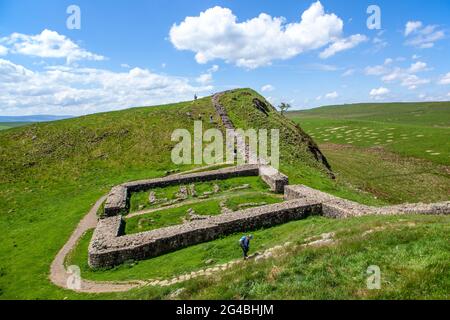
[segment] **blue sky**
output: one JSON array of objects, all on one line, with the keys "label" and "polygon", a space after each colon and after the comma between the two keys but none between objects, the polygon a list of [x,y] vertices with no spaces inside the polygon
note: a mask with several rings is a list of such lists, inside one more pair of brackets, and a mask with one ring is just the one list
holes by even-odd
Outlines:
[{"label": "blue sky", "polygon": [[[303,109],[322,105],[361,102],[450,100],[450,25],[450,1],[434,1],[287,1],[250,0],[242,1],[49,1],[0,1],[0,115],[59,114],[78,115],[142,105],[151,105],[189,99],[196,93],[201,96],[236,87],[250,87],[259,91],[276,105],[282,101],[290,102],[295,109]],[[367,9],[373,3],[381,9],[381,30],[370,30],[367,26]],[[68,5],[77,5],[81,11],[81,29],[67,29],[66,22],[69,16],[66,12]]]}]

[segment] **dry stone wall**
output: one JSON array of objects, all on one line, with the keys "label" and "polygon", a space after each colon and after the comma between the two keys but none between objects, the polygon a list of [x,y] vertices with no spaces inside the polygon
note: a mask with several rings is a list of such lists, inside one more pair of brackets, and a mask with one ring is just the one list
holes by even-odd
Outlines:
[{"label": "dry stone wall", "polygon": [[379,207],[367,206],[331,195],[302,185],[285,186],[285,200],[300,199],[309,199],[313,201],[316,201],[322,204],[322,212],[324,216],[332,218],[343,218],[359,216],[372,214],[377,215],[402,214],[424,214],[445,215],[450,214],[450,201],[437,203],[425,204],[421,203]]},{"label": "dry stone wall", "polygon": [[222,180],[235,177],[246,176],[258,176],[259,172],[259,165],[244,165],[235,167],[221,169],[217,170],[202,172],[180,175],[174,175],[166,177],[125,183],[115,187],[111,191],[105,203],[104,212],[104,216],[112,216],[125,213],[128,211],[129,205],[129,197],[132,192],[136,192],[148,190],[155,188],[173,185],[187,184],[202,181]]},{"label": "dry stone wall", "polygon": [[[301,185],[284,186],[285,202],[237,211],[169,227],[136,234],[124,235],[124,222],[121,215],[109,217],[100,220],[95,231],[89,247],[89,265],[93,268],[111,267],[122,263],[128,260],[140,260],[161,255],[173,251],[196,244],[213,240],[221,236],[239,232],[245,232],[264,227],[269,227],[291,221],[305,218],[311,215],[321,215],[333,218],[342,218],[374,214],[450,214],[450,202],[446,202],[431,204],[411,204],[383,207],[373,207],[363,205],[347,200]],[[136,182],[128,185],[137,186]],[[277,177],[271,177],[275,182]],[[207,176],[212,177],[208,172]]]},{"label": "dry stone wall", "polygon": [[284,193],[285,186],[289,185],[289,181],[287,176],[283,174],[269,166],[260,166],[259,171],[259,175],[264,182],[269,185],[269,186],[273,192],[280,193]]},{"label": "dry stone wall", "polygon": [[[268,227],[304,218],[311,215],[321,215],[332,218],[342,218],[374,214],[450,214],[450,202],[446,202],[431,204],[411,204],[383,207],[371,207],[336,197],[326,193],[301,185],[288,186],[288,177],[271,167],[262,159],[257,159],[257,165],[247,165],[197,173],[172,175],[168,177],[124,183],[112,189],[105,203],[104,216],[98,223],[89,246],[89,265],[93,268],[111,267],[122,263],[128,260],[140,260],[157,256],[192,245],[216,239],[221,236],[239,232],[245,232],[264,227]],[[270,187],[274,191],[280,193],[284,192],[285,202],[232,212],[228,212],[201,220],[196,220],[179,225],[169,227],[136,234],[124,235],[124,222],[121,215],[129,210],[129,197],[131,193],[169,185],[186,184],[202,181],[220,180],[241,176],[257,176],[258,174]],[[219,102],[220,94],[213,95],[213,103],[226,129],[234,130],[234,126],[228,117],[224,108]],[[244,155],[246,159],[253,159],[257,155],[250,155],[245,143],[241,138],[236,150]]]},{"label": "dry stone wall", "polygon": [[321,207],[320,203],[304,199],[298,199],[281,203],[243,210],[212,217],[202,220],[131,235],[123,235],[123,221],[121,216],[110,217],[100,220],[89,246],[89,265],[93,268],[111,267],[122,263],[128,260],[142,260],[196,244],[216,239],[221,236],[238,232],[244,232],[264,227],[268,227],[304,218],[308,216],[321,214]]}]

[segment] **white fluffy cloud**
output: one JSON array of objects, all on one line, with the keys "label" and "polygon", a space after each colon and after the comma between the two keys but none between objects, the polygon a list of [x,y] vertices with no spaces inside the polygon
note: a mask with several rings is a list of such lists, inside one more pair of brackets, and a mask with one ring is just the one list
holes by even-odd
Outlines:
[{"label": "white fluffy cloud", "polygon": [[302,13],[301,22],[287,23],[283,17],[273,17],[262,12],[258,17],[242,22],[238,22],[237,18],[230,9],[217,6],[207,10],[194,17],[186,17],[183,22],[173,25],[170,31],[170,40],[175,47],[180,50],[189,50],[196,53],[195,58],[197,62],[202,64],[215,59],[222,59],[229,63],[250,69],[268,65],[275,59],[289,59],[303,52],[320,48],[332,44],[325,55],[331,55],[336,52],[354,47],[356,42],[360,42],[362,36],[358,35],[342,40],[343,21],[334,14],[326,14],[324,8],[318,0]]},{"label": "white fluffy cloud", "polygon": [[390,90],[384,87],[379,87],[381,88],[372,89],[369,94],[373,97],[380,97],[385,95],[391,92],[390,91]]},{"label": "white fluffy cloud", "polygon": [[339,96],[338,92],[334,91],[335,92],[331,92],[325,95],[325,98],[328,99],[336,99],[338,96],[339,98]]},{"label": "white fluffy cloud", "polygon": [[422,72],[430,70],[425,62],[419,61],[411,64],[409,68],[405,68],[395,67],[391,66],[392,61],[387,59],[383,65],[374,66],[370,66],[365,69],[365,73],[368,75],[381,76],[381,80],[388,83],[395,82],[399,82],[402,86],[406,87],[411,90],[415,90],[418,86],[430,83],[430,80],[428,79],[421,78],[414,73]]},{"label": "white fluffy cloud", "polygon": [[213,79],[211,73],[204,73],[206,74],[202,74],[195,80],[199,83],[205,85],[211,83]]},{"label": "white fluffy cloud", "polygon": [[8,52],[8,48],[7,48],[4,46],[0,45],[0,56],[3,56],[7,54]]},{"label": "white fluffy cloud", "polygon": [[372,75],[377,76],[382,75],[388,72],[388,69],[383,65],[378,65],[376,66],[369,66],[365,68],[365,71],[366,75]]},{"label": "white fluffy cloud", "polygon": [[423,79],[419,77],[416,75],[407,75],[402,79],[401,84],[403,86],[408,87],[408,89],[412,90],[416,89],[419,85],[422,85],[430,83],[430,80],[428,79]]},{"label": "white fluffy cloud", "polygon": [[183,78],[156,74],[146,69],[136,68],[122,72],[113,72],[108,70],[88,68],[75,68],[71,66],[61,66],[47,67],[42,71],[33,71],[4,59],[0,59],[0,114],[6,115],[27,114],[69,114],[78,115],[103,111],[120,109],[142,105],[151,105],[191,99],[195,93],[209,93],[214,87],[204,85],[198,86],[192,85],[187,78]]},{"label": "white fluffy cloud", "polygon": [[208,72],[213,73],[218,71],[219,70],[219,66],[217,65],[213,65],[209,70],[208,68]]},{"label": "white fluffy cloud", "polygon": [[414,73],[425,71],[427,70],[427,64],[423,62],[419,61],[417,62],[412,64],[409,69],[409,72]]},{"label": "white fluffy cloud", "polygon": [[40,34],[34,35],[29,35],[18,33],[14,33],[7,37],[1,39],[3,43],[10,47],[9,49],[12,53],[43,58],[63,58],[69,63],[80,60],[95,60],[97,61],[106,59],[103,56],[92,53],[84,49],[65,36],[51,30],[45,29]]},{"label": "white fluffy cloud", "polygon": [[413,32],[421,28],[423,24],[422,23],[421,21],[408,21],[405,26],[404,36],[408,36]]},{"label": "white fluffy cloud", "polygon": [[366,41],[368,40],[366,36],[360,34],[356,34],[351,36],[350,37],[337,40],[328,47],[323,51],[319,54],[320,58],[325,59],[330,57],[341,51],[347,50],[355,47],[361,43]]},{"label": "white fluffy cloud", "polygon": [[446,85],[450,84],[450,72],[445,75],[443,76],[442,77],[439,81],[439,84]]},{"label": "white fluffy cloud", "polygon": [[213,80],[213,73],[217,72],[219,70],[219,66],[217,65],[213,65],[212,67],[208,69],[206,73],[200,75],[196,80],[199,83],[203,85],[205,85],[211,83]]},{"label": "white fluffy cloud", "polygon": [[275,89],[272,85],[268,84],[263,86],[262,85],[261,91],[264,92],[270,92],[274,90]]},{"label": "white fluffy cloud", "polygon": [[391,58],[386,58],[383,65],[371,66],[366,67],[365,69],[365,73],[366,75],[370,75],[379,76],[388,73],[390,69],[389,70],[390,67],[389,66],[395,61]]},{"label": "white fluffy cloud", "polygon": [[430,25],[424,26],[421,21],[409,21],[405,26],[404,34],[407,39],[406,44],[420,48],[430,48],[434,47],[435,42],[441,40],[445,37],[445,33],[443,30],[439,30],[437,25]]},{"label": "white fluffy cloud", "polygon": [[346,77],[351,76],[355,73],[355,69],[349,69],[347,70],[341,74],[343,75],[341,76]]}]

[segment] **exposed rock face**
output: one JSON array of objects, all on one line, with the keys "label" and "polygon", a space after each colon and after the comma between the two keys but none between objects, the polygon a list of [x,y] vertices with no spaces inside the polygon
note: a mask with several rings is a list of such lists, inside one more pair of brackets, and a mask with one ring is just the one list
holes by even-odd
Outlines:
[{"label": "exposed rock face", "polygon": [[256,98],[253,99],[253,104],[256,108],[267,116],[268,116],[269,111],[270,111],[268,107],[265,103],[260,100]]},{"label": "exposed rock face", "polygon": [[329,163],[327,159],[323,153],[321,151],[318,146],[310,136],[305,132],[303,130],[297,123],[295,126],[296,128],[300,133],[302,137],[304,137],[302,140],[303,143],[306,143],[309,150],[313,155],[316,160],[320,162],[326,167],[328,171],[328,175],[335,180],[335,176]]}]

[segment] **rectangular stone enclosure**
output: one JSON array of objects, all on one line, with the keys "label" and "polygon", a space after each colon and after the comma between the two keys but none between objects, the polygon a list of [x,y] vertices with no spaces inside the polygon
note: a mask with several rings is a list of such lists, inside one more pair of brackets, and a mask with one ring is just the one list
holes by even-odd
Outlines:
[{"label": "rectangular stone enclosure", "polygon": [[110,217],[99,221],[89,248],[89,264],[92,268],[111,267],[122,263],[128,260],[140,260],[158,256],[173,251],[196,244],[213,240],[222,236],[282,224],[290,221],[302,219],[312,215],[318,215],[322,213],[321,204],[302,199],[289,201],[235,212],[212,217],[205,220],[191,222],[132,235],[123,235],[123,220],[121,216]]},{"label": "rectangular stone enclosure", "polygon": [[109,267],[120,264],[128,260],[139,260],[153,257],[188,246],[215,239],[223,235],[270,226],[301,218],[308,215],[320,213],[320,205],[313,204],[309,205],[306,200],[289,202],[238,211],[184,224],[136,234],[128,235],[123,235],[124,223],[121,215],[126,213],[129,209],[130,193],[161,187],[216,180],[222,180],[235,177],[254,176],[260,176],[273,192],[283,193],[285,187],[288,183],[288,178],[274,169],[257,165],[244,165],[211,171],[186,174],[179,174],[161,178],[131,182],[122,184],[113,188],[107,198],[102,219],[98,223],[89,247],[89,265],[94,268]]},{"label": "rectangular stone enclosure", "polygon": [[288,184],[288,177],[278,172],[267,175],[260,172],[260,165],[244,165],[240,166],[227,168],[211,171],[202,172],[187,174],[174,175],[166,177],[125,183],[114,187],[109,194],[105,203],[104,212],[105,217],[126,213],[129,209],[129,203],[130,193],[135,192],[149,190],[155,188],[199,182],[228,179],[233,177],[256,176],[260,175],[263,180],[268,184],[272,191],[280,193],[284,193],[284,186]]}]

